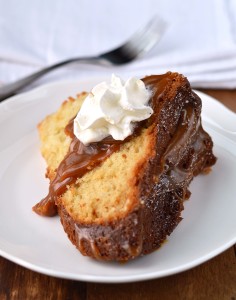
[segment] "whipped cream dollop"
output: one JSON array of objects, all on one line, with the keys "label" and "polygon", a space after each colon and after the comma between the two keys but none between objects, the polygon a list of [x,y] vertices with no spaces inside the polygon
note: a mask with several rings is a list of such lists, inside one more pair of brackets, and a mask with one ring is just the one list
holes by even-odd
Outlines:
[{"label": "whipped cream dollop", "polygon": [[74,121],[74,134],[84,145],[88,145],[90,143],[100,141],[110,135],[116,140],[123,140],[134,132],[134,122],[142,121],[150,117],[153,112],[152,108],[148,104],[152,92],[146,88],[144,82],[139,79],[131,78],[125,82],[121,79],[113,74],[110,83],[103,82],[95,86],[85,99]]}]

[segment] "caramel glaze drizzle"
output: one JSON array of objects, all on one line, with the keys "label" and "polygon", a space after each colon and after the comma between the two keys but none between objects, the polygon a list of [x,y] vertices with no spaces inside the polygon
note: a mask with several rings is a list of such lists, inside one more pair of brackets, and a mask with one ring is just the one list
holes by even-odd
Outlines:
[{"label": "caramel glaze drizzle", "polygon": [[[100,142],[90,144],[86,146],[75,137],[73,131],[73,118],[68,124],[65,129],[65,133],[72,138],[68,153],[58,167],[56,171],[56,175],[54,179],[50,184],[48,195],[33,207],[33,210],[38,214],[44,216],[53,216],[57,214],[56,199],[66,191],[68,185],[75,183],[77,179],[82,177],[86,173],[100,164],[113,153],[119,150],[121,145],[139,134],[143,125],[149,126],[148,125],[153,122],[154,115],[148,119],[138,123],[135,126],[134,133],[123,141],[114,140],[111,136],[106,138]],[[142,79],[147,87],[151,89],[153,93],[152,97],[150,101],[155,113],[155,106],[158,105],[158,101],[166,87],[167,83],[172,81],[176,74],[170,72],[163,75],[156,75],[147,77]]]},{"label": "caramel glaze drizzle", "polygon": [[86,146],[78,140],[75,136],[73,132],[73,123],[74,119],[73,117],[65,128],[65,133],[70,136],[72,140],[67,154],[60,164],[56,171],[56,175],[54,179],[50,184],[49,191],[48,195],[33,207],[33,210],[40,215],[45,216],[53,216],[57,214],[57,207],[55,203],[58,196],[62,195],[66,190],[67,186],[75,183],[76,179],[82,177],[86,173],[100,164],[114,152],[119,150],[120,146],[125,142],[126,142],[128,138],[123,141],[119,141],[115,140],[110,136],[104,139],[102,142],[92,143]]}]

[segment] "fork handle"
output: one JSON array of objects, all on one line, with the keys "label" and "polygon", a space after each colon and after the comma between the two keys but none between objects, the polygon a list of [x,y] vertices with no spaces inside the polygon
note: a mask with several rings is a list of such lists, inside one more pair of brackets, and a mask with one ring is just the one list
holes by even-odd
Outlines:
[{"label": "fork handle", "polygon": [[4,86],[0,88],[0,102],[9,97],[14,95],[17,92],[45,74],[50,72],[57,68],[61,67],[65,65],[77,62],[85,62],[92,63],[96,62],[100,64],[103,62],[101,60],[100,62],[100,57],[86,57],[82,58],[83,57],[79,58],[70,59],[60,62],[44,68],[30,75],[16,81],[12,83],[5,85]]}]

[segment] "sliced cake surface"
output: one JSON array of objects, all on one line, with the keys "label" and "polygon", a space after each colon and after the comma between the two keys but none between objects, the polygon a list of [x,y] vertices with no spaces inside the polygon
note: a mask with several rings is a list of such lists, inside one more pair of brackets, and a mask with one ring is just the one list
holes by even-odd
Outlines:
[{"label": "sliced cake surface", "polygon": [[75,99],[71,98],[60,107],[59,111],[43,120],[39,126],[40,137],[42,144],[41,151],[48,165],[47,174],[51,182],[48,196],[35,206],[33,210],[42,215],[53,215],[58,212],[65,231],[72,242],[83,254],[97,259],[122,261],[132,259],[138,256],[152,252],[159,247],[180,221],[183,208],[183,201],[190,196],[188,187],[193,178],[201,172],[206,172],[215,163],[216,159],[212,152],[213,143],[209,135],[203,130],[201,122],[201,99],[192,91],[187,79],[180,74],[169,72],[165,74],[149,76],[142,79],[146,87],[152,91],[152,96],[149,103],[154,112],[150,118],[137,124],[132,136],[121,142],[116,142],[108,138],[103,141],[86,146],[79,142],[73,134],[71,122],[80,108],[86,94],[82,94]]}]

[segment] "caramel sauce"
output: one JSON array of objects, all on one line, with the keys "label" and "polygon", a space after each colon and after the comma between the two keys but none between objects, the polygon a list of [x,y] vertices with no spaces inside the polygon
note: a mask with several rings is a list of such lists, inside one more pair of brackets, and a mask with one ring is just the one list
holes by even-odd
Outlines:
[{"label": "caramel sauce", "polygon": [[154,115],[157,115],[156,108],[160,97],[162,97],[164,91],[169,82],[171,83],[176,73],[165,73],[167,74],[149,76],[142,79],[147,87],[152,90],[152,96],[150,101],[155,113],[148,119],[141,122],[137,123],[133,134],[123,141],[114,140],[111,136],[106,138],[100,142],[92,143],[86,146],[76,138],[73,132],[73,118],[68,124],[65,129],[65,133],[72,138],[68,153],[67,154],[58,167],[56,171],[56,175],[54,179],[50,184],[48,195],[33,207],[33,210],[38,214],[44,216],[53,216],[57,214],[56,199],[66,191],[68,185],[75,183],[77,179],[82,177],[85,174],[100,164],[113,153],[119,150],[121,145],[137,135],[138,135],[143,125],[148,126],[153,122]]},{"label": "caramel sauce", "polygon": [[163,160],[169,164],[173,165],[171,166],[176,165],[178,159],[183,155],[181,154],[187,146],[190,141],[190,137],[196,133],[200,124],[200,118],[198,121],[193,107],[189,105],[186,105],[182,111],[182,115],[180,118],[179,123],[176,130],[174,135],[171,140],[163,156]]},{"label": "caramel sauce", "polygon": [[49,191],[48,195],[37,204],[33,208],[34,211],[40,215],[47,216],[53,216],[57,214],[57,208],[55,202],[57,197],[61,195],[65,192],[68,185],[75,183],[76,179],[82,177],[86,173],[96,167],[112,154],[113,152],[118,151],[121,145],[128,140],[120,141],[115,140],[110,136],[104,139],[102,142],[92,143],[86,146],[76,138],[73,132],[73,125],[74,117],[68,124],[65,128],[65,133],[72,138],[68,153],[62,161],[57,169],[56,175],[54,179],[50,184]]}]

